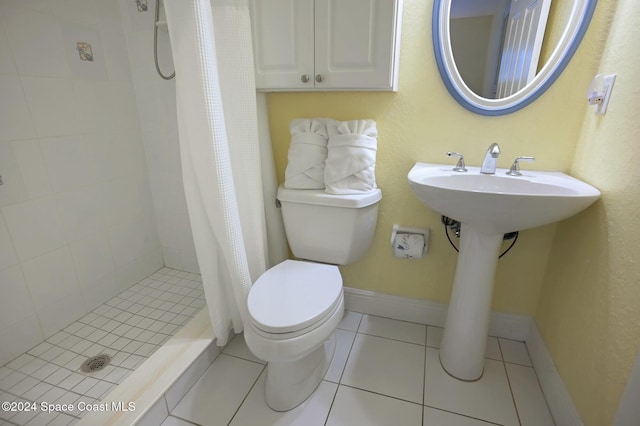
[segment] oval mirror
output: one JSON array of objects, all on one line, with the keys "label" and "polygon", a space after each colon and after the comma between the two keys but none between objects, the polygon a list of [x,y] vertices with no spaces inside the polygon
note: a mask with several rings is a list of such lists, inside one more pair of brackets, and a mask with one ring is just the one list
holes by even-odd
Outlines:
[{"label": "oval mirror", "polygon": [[537,99],[560,75],[575,52],[586,31],[598,0],[434,0],[432,33],[433,45],[438,69],[449,92],[462,106],[478,114],[494,116],[507,114],[519,110]]}]

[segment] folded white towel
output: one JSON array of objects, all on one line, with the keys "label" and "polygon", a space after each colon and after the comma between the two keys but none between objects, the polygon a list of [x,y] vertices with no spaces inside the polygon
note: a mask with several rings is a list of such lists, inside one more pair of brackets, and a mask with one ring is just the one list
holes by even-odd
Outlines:
[{"label": "folded white towel", "polygon": [[326,122],[330,120],[324,119],[295,119],[290,124],[291,143],[288,153],[288,163],[285,172],[285,178],[284,187],[291,189],[321,189],[325,188],[324,179],[324,171],[327,154],[327,142],[328,138]]},{"label": "folded white towel", "polygon": [[328,146],[328,154],[324,172],[325,192],[333,194],[354,194],[371,191],[376,188],[375,173],[377,142],[377,132],[375,120],[353,120],[344,122],[331,122],[327,125],[329,137]]}]

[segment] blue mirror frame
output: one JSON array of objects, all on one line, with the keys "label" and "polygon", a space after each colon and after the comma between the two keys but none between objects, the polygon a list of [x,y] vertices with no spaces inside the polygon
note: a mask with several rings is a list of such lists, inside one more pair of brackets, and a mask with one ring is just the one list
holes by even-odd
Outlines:
[{"label": "blue mirror frame", "polygon": [[557,47],[548,61],[534,79],[525,88],[510,96],[500,99],[491,99],[480,97],[467,87],[456,68],[450,43],[449,19],[451,0],[434,0],[432,23],[432,39],[436,62],[443,81],[449,92],[457,102],[467,109],[478,114],[488,116],[500,116],[515,112],[529,105],[544,93],[555,81],[564,70],[575,53],[586,32],[596,7],[597,0],[576,0],[567,27]]}]

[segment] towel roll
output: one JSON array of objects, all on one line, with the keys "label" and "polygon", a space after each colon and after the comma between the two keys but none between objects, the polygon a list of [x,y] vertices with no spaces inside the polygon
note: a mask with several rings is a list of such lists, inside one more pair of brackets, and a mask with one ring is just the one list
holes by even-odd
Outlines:
[{"label": "towel roll", "polygon": [[328,153],[324,173],[325,192],[342,195],[349,194],[356,194],[371,191],[376,188],[375,169],[377,146],[377,130],[375,120],[356,120],[341,122],[332,122],[327,125],[329,137],[328,146]]},{"label": "towel roll", "polygon": [[284,187],[290,189],[321,189],[325,188],[324,177],[325,161],[327,157],[327,144],[328,140],[327,123],[333,120],[325,119],[295,119],[290,124],[291,143],[288,153],[288,163],[285,172],[285,178]]}]

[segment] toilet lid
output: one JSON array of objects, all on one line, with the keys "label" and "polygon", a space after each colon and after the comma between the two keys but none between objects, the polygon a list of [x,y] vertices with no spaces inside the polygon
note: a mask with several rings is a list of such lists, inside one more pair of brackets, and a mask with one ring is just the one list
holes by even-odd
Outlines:
[{"label": "toilet lid", "polygon": [[248,298],[248,310],[255,326],[264,331],[271,333],[287,333],[297,331],[307,327],[318,321],[331,312],[340,301],[340,296],[342,292],[342,279],[337,266],[300,261],[286,260],[267,271],[257,280],[250,290]]}]

